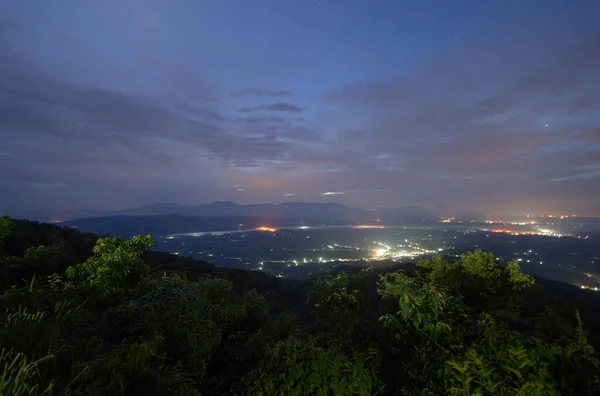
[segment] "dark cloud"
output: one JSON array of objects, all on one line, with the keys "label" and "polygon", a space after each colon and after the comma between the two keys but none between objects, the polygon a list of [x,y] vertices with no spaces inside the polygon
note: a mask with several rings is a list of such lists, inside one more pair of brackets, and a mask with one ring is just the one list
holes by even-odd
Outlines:
[{"label": "dark cloud", "polygon": [[239,109],[240,112],[250,112],[263,110],[265,111],[280,112],[301,113],[303,109],[298,106],[288,103],[280,102],[282,103],[275,103],[268,105],[261,105],[246,107]]},{"label": "dark cloud", "polygon": [[[0,184],[5,192],[0,200],[0,207],[21,207],[36,206],[35,199],[18,199],[22,195],[42,197],[48,205],[60,205],[61,197],[65,202],[79,199],[85,202],[97,202],[90,194],[99,186],[111,184],[114,195],[138,184],[139,190],[129,192],[133,197],[142,196],[158,182],[163,186],[179,182],[178,189],[193,180],[198,169],[216,163],[241,169],[257,167],[289,157],[296,149],[291,142],[279,140],[292,134],[289,130],[292,122],[280,117],[265,117],[231,118],[215,111],[210,101],[164,103],[154,98],[130,94],[125,92],[75,84],[50,77],[31,64],[15,58],[5,58],[0,64],[0,175]],[[202,174],[199,180],[202,185],[220,182],[211,180],[226,172],[227,167]],[[278,128],[256,135],[256,129],[267,125],[278,125],[286,130],[278,132]]]},{"label": "dark cloud", "polygon": [[[247,127],[246,132],[254,134],[262,134],[269,138],[299,142],[322,142],[322,136],[318,131],[302,125],[294,119],[289,119],[277,117],[237,117],[236,120],[241,124]],[[298,152],[300,148],[296,148],[293,152]]]},{"label": "dark cloud", "polygon": [[[194,144],[207,151],[211,157],[243,166],[258,163],[263,159],[272,159],[278,157],[286,144],[278,141],[257,137],[240,136],[228,129],[230,124],[228,119],[211,110],[180,105],[173,108],[149,99],[120,92],[73,85],[51,79],[39,73],[32,75],[5,67],[0,78],[2,97],[0,108],[0,131],[3,135],[18,134],[20,139],[26,140],[27,136],[50,135],[64,139],[73,139],[93,145],[110,140],[123,143],[130,139],[138,139],[137,145],[130,145],[131,150],[146,146],[145,141],[139,139],[158,138]],[[244,124],[255,125],[263,121],[278,122],[283,119],[268,117],[263,120],[257,118],[244,120]],[[273,109],[281,109],[280,104],[275,104]]]},{"label": "dark cloud", "polygon": [[246,96],[253,97],[251,96],[258,97],[292,97],[294,96],[291,91],[283,90],[276,91],[261,89],[255,88],[257,89],[247,89],[239,91],[232,93],[232,96],[237,97],[248,97]]},{"label": "dark cloud", "polygon": [[283,118],[277,117],[238,117],[236,120],[247,125],[254,126],[262,126],[260,127],[269,126],[275,124],[279,124],[288,123],[289,121]]}]

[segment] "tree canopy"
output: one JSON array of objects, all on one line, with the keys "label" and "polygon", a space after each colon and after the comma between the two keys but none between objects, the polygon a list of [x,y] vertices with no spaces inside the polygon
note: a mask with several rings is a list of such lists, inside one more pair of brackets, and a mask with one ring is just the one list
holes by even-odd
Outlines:
[{"label": "tree canopy", "polygon": [[339,270],[323,277],[309,277],[303,290],[287,286],[279,280],[258,272],[218,268],[203,262],[152,251],[152,236],[137,236],[131,239],[99,237],[64,228],[2,218],[0,222],[0,275],[0,394],[34,395],[174,395],[397,395],[600,395],[600,372],[597,317],[545,291],[532,276],[522,272],[517,262],[501,264],[489,252],[473,251],[450,263],[437,256],[420,262],[416,266],[383,270]]}]

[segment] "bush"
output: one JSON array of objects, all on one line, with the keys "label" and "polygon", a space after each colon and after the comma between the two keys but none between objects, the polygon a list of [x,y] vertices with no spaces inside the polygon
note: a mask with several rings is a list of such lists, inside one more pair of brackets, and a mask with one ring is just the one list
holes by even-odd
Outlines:
[{"label": "bush", "polygon": [[92,250],[88,234],[27,222],[14,222],[1,219],[0,236],[11,243],[0,258],[4,287],[0,300],[0,394],[189,395],[211,394],[226,395],[367,395],[380,394],[519,395],[600,394],[600,363],[578,312],[565,303],[542,298],[541,289],[514,261],[502,267],[491,254],[478,251],[466,254],[452,264],[437,256],[419,263],[413,271],[383,271],[378,278],[373,271],[342,273],[308,279],[308,294],[298,301],[298,293],[280,285],[277,279],[249,271],[224,269],[149,251],[154,245],[152,237],[100,238]]}]

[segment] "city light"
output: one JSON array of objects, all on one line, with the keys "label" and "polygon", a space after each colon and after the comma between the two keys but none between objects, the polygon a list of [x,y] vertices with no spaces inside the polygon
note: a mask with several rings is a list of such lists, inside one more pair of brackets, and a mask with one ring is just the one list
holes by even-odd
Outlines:
[{"label": "city light", "polygon": [[277,230],[276,228],[266,227],[263,226],[258,228],[255,230],[259,231],[276,232]]},{"label": "city light", "polygon": [[523,235],[527,235],[529,236],[534,235],[549,236],[553,236],[562,237],[562,234],[556,234],[553,230],[547,229],[539,229],[536,231],[516,231],[516,230],[496,228],[497,229],[482,229],[482,231],[489,231],[495,233],[503,233],[512,235],[516,236]]},{"label": "city light", "polygon": [[375,257],[383,257],[387,252],[387,250],[383,248],[380,248],[375,250]]},{"label": "city light", "polygon": [[511,233],[514,231],[503,229],[492,229],[489,231],[496,233]]},{"label": "city light", "polygon": [[[414,235],[409,234],[411,227],[377,223],[375,218],[356,225],[345,225],[314,223],[308,224],[304,221],[295,224],[274,226],[266,224],[262,226],[240,229],[237,223],[235,229],[227,231],[206,231],[166,235],[163,242],[169,245],[169,250],[180,256],[197,252],[199,258],[215,263],[236,261],[240,264],[253,265],[255,270],[263,271],[275,276],[279,274],[292,277],[304,273],[303,266],[309,272],[315,265],[323,268],[318,271],[328,271],[346,262],[352,262],[359,266],[369,262],[383,266],[393,262],[412,262],[418,258],[441,254],[455,255],[454,249],[460,250],[460,245],[456,245],[461,236],[475,234],[473,238],[482,238],[482,246],[493,241],[494,234],[499,235],[498,242],[511,243],[531,235],[543,235],[557,240],[565,229],[557,229],[561,224],[554,226],[548,221],[539,221],[535,224],[533,216],[525,221],[503,221],[496,224],[488,219],[488,226],[482,223],[457,230],[440,224],[448,217],[441,217],[437,226],[415,227]],[[537,268],[560,266],[552,256],[545,253],[544,249],[527,246],[512,252],[511,256],[497,257],[496,260],[515,260],[525,265],[536,264]],[[251,244],[254,238],[266,242],[257,231],[267,232],[271,246],[258,254],[255,261],[251,258],[225,252],[229,244]],[[209,244],[210,240],[194,242],[191,238],[217,237],[226,236],[219,245]],[[346,236],[336,230],[341,228],[354,229],[358,238],[345,241]],[[586,290],[595,291],[593,286],[583,286]],[[280,249],[274,248],[277,243],[283,243]],[[588,278],[593,274],[581,272]],[[583,282],[573,281],[579,287]],[[569,239],[564,243],[574,243]],[[332,231],[326,234],[327,228]],[[530,243],[538,243],[535,239]],[[584,233],[580,238],[586,238]],[[480,247],[475,243],[474,248]]]}]

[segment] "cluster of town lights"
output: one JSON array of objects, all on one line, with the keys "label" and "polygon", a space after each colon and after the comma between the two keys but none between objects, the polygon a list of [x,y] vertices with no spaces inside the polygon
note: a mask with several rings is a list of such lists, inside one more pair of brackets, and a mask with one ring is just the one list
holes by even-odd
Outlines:
[{"label": "cluster of town lights", "polygon": [[393,249],[391,246],[384,244],[380,242],[375,243],[379,246],[374,249],[372,259],[378,260],[408,257],[414,258],[415,257],[428,254],[433,254],[438,253],[444,249],[433,250],[429,250],[413,247],[409,250],[400,249],[398,250]]},{"label": "cluster of town lights", "polygon": [[489,231],[495,233],[504,233],[516,236],[523,235],[534,235],[553,236],[562,237],[562,234],[556,234],[553,230],[547,229],[539,229],[536,231],[518,231],[506,229],[492,229],[483,231]]}]

